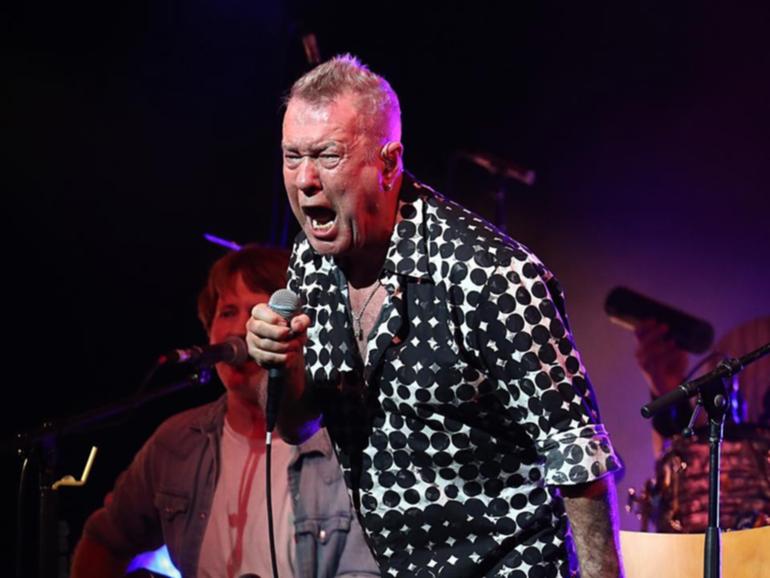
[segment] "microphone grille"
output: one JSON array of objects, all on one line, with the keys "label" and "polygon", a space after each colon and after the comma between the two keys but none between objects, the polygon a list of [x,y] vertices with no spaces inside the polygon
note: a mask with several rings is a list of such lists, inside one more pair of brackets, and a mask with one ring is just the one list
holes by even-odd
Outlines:
[{"label": "microphone grille", "polygon": [[280,315],[285,319],[289,319],[298,312],[300,303],[299,297],[292,291],[288,289],[278,289],[271,297],[268,304],[271,309]]},{"label": "microphone grille", "polygon": [[248,347],[244,339],[238,336],[230,336],[225,339],[225,343],[229,345],[231,349],[225,362],[233,366],[238,367],[244,365],[249,359]]}]

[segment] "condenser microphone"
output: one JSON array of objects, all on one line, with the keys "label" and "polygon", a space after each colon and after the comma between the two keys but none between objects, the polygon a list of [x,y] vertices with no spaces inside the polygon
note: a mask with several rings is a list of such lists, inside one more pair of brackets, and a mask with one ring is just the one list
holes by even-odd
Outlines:
[{"label": "condenser microphone", "polygon": [[241,366],[249,359],[247,346],[243,338],[236,336],[230,336],[222,342],[203,346],[195,346],[188,348],[173,350],[159,358],[158,365],[171,364],[180,364],[185,363],[208,366],[221,362],[236,366]]},{"label": "condenser microphone", "polygon": [[625,287],[616,287],[607,296],[604,307],[609,318],[620,325],[633,330],[643,321],[651,319],[666,325],[669,329],[669,335],[680,349],[697,354],[703,353],[711,347],[714,337],[714,329],[710,323],[668,305],[662,303]]},{"label": "condenser microphone", "polygon": [[[285,379],[284,366],[270,367],[269,373],[267,397],[266,426],[268,434],[273,431],[277,419],[278,409],[283,392]],[[298,296],[290,290],[286,289],[281,289],[272,294],[268,304],[269,308],[277,313],[290,323],[292,317],[299,312],[300,300]]]}]

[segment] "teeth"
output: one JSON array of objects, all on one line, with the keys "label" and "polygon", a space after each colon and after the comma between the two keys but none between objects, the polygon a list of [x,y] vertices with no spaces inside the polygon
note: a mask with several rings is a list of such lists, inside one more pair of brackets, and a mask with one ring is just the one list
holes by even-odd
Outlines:
[{"label": "teeth", "polygon": [[314,229],[321,231],[327,231],[331,229],[337,220],[335,219],[326,223],[320,223],[317,219],[311,219],[311,224]]}]

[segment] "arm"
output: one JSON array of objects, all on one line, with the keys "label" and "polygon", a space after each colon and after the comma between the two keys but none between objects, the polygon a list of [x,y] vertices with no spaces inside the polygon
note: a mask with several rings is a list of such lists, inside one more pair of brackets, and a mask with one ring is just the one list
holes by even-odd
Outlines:
[{"label": "arm", "polygon": [[123,558],[114,556],[107,548],[100,543],[84,535],[77,545],[74,553],[72,566],[70,574],[71,578],[118,578],[124,576],[131,558]]},{"label": "arm", "polygon": [[[687,353],[678,347],[668,335],[668,326],[652,320],[648,320],[639,324],[635,331],[638,342],[635,353],[638,365],[642,371],[649,386],[651,395],[653,399],[671,391],[684,381],[688,363]],[[686,427],[691,413],[689,401],[685,400],[680,403],[656,414],[652,421],[655,432],[664,437],[671,437]]]},{"label": "arm", "polygon": [[565,509],[571,526],[580,565],[582,578],[615,578],[624,576],[623,571],[617,522],[617,504],[614,480],[612,476],[606,476],[598,480],[574,486],[561,486],[560,490],[564,499]]},{"label": "arm", "polygon": [[[618,578],[623,576],[619,545],[614,479],[610,473],[621,469],[621,464],[615,453],[601,419],[594,391],[578,353],[568,324],[563,294],[557,280],[534,259],[523,267],[519,285],[508,289],[508,293],[516,296],[517,301],[532,302],[534,306],[525,309],[523,323],[504,323],[506,327],[521,327],[519,333],[508,338],[519,350],[528,349],[521,358],[520,365],[530,370],[522,379],[515,375],[507,375],[507,381],[514,384],[522,394],[516,403],[525,404],[520,416],[531,424],[529,428],[537,449],[544,459],[544,481],[546,485],[560,488],[565,505],[565,512],[571,526],[583,578]],[[505,343],[500,343],[498,347],[505,352]],[[491,372],[494,366],[488,362]]]},{"label": "arm", "polygon": [[668,335],[669,328],[664,324],[649,320],[641,323],[634,331],[638,341],[635,353],[637,361],[650,387],[651,393],[655,396],[660,396],[676,388],[684,379],[688,364],[687,353],[678,347]]},{"label": "arm", "polygon": [[[609,473],[622,469],[601,419],[593,390],[569,329],[562,291],[556,280],[533,255],[520,265],[526,254],[521,248],[510,266],[500,266],[489,286],[488,301],[478,304],[479,317],[468,315],[470,333],[465,343],[476,344],[479,355],[490,376],[497,377],[506,389],[518,395],[508,398],[508,411],[514,420],[525,427],[543,461],[542,480],[545,485],[562,489],[566,505],[564,514],[557,507],[554,511],[559,523],[572,522],[584,578],[622,577],[616,526],[611,514],[614,509],[614,487]],[[482,316],[489,318],[497,302],[498,331],[475,331]],[[491,340],[481,341],[485,334],[499,335],[495,347],[491,347]],[[594,552],[593,540],[601,543]]]}]

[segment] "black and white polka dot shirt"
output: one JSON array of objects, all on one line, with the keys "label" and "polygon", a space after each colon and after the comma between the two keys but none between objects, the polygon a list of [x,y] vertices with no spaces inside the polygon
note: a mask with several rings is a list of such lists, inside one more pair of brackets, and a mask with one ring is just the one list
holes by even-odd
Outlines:
[{"label": "black and white polka dot shirt", "polygon": [[305,351],[305,365],[371,545],[385,575],[431,577],[490,576],[533,577],[568,576],[575,568],[567,520],[556,486],[592,481],[620,468],[599,415],[594,395],[567,325],[561,291],[555,278],[531,252],[476,216],[423,185],[406,178],[401,194],[400,215],[380,277],[389,294],[369,340],[365,363],[358,354],[347,303],[347,282],[332,259],[316,254],[302,234],[295,243],[289,275],[289,287],[302,296],[305,309],[313,321]]}]

